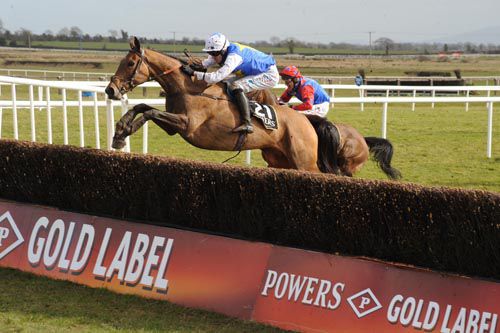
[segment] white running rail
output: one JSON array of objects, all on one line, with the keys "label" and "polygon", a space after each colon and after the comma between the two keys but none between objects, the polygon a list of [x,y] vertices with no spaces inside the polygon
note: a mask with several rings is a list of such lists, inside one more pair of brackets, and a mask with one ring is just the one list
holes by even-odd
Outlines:
[{"label": "white running rail", "polygon": [[[106,123],[107,149],[111,149],[111,145],[115,123],[113,110],[115,106],[120,107],[123,114],[131,107],[141,103],[145,103],[154,106],[164,106],[165,100],[161,98],[153,99],[124,99],[120,101],[110,101],[104,93],[104,88],[109,82],[97,81],[47,81],[0,76],[0,85],[9,85],[11,89],[10,100],[0,99],[0,138],[2,127],[2,109],[7,108],[12,109],[13,119],[14,139],[18,140],[18,128],[17,109],[22,108],[30,108],[31,140],[36,141],[35,114],[35,108],[47,110],[48,143],[52,143],[51,109],[55,107],[62,108],[63,112],[63,130],[64,144],[68,144],[67,107],[78,107],[78,115],[80,146],[84,148],[84,128],[89,125],[83,123],[83,108],[93,108],[94,117],[95,147],[100,149],[99,117],[98,119],[99,108],[106,107]],[[364,111],[364,103],[382,103],[382,123],[381,134],[382,138],[387,138],[387,123],[388,105],[395,103],[411,103],[414,111],[416,103],[430,103],[433,108],[435,103],[465,103],[465,110],[467,111],[470,103],[486,103],[488,115],[487,132],[487,157],[492,158],[493,106],[493,102],[500,102],[500,97],[493,96],[493,92],[500,91],[500,86],[367,86],[345,85],[321,85],[330,93],[332,106],[336,104],[360,104],[360,110]],[[16,96],[16,86],[27,85],[29,94],[28,100],[18,100]],[[142,153],[148,153],[148,130],[147,123],[144,125]],[[358,96],[354,97],[335,97],[335,92],[339,90],[348,90],[355,91]],[[51,89],[61,89],[61,100],[50,100]],[[83,100],[81,96],[83,91],[94,92],[92,101]],[[78,96],[77,100],[67,100],[67,90],[76,91]],[[379,91],[383,96],[370,97],[366,96],[368,91]],[[147,82],[140,87],[160,87],[156,82]],[[484,91],[487,96],[472,96],[471,92]],[[123,150],[130,151],[130,138],[127,138],[127,144]],[[405,97],[391,95],[400,94],[404,91],[410,95]],[[440,93],[453,93],[453,96],[436,96]],[[35,86],[38,90],[38,99],[34,95]],[[281,84],[275,87],[285,89],[285,85]],[[247,163],[250,163],[250,156],[247,152]],[[291,103],[297,103],[296,99]]]}]

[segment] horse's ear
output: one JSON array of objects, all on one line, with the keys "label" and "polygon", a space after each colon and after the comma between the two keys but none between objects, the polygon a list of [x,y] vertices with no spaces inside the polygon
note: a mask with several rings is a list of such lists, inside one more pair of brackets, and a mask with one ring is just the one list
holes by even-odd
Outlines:
[{"label": "horse's ear", "polygon": [[129,42],[131,50],[138,52],[140,52],[141,47],[140,44],[139,39],[138,41],[137,37],[133,36],[134,37],[131,37]]}]

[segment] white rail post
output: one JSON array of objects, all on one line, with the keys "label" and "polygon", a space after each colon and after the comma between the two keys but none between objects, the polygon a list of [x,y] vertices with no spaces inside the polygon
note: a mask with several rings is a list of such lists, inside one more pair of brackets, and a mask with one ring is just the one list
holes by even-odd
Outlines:
[{"label": "white rail post", "polygon": [[97,92],[93,92],[94,110],[94,116],[95,132],[96,148],[99,149],[100,149],[100,141],[99,122],[99,116],[98,103]]},{"label": "white rail post", "polygon": [[[43,101],[43,88],[42,86],[38,86],[38,101],[41,102]],[[43,107],[39,107],[38,110],[41,110],[42,108]]]},{"label": "white rail post", "polygon": [[[335,90],[333,87],[331,90],[331,98],[335,98]],[[329,103],[331,104],[331,108],[333,109],[334,107],[334,103]]]},{"label": "white rail post", "polygon": [[[363,89],[359,89],[359,96],[360,98],[364,97],[364,91]],[[360,111],[364,111],[364,103],[360,103]]]},{"label": "white rail post", "polygon": [[[415,111],[415,107],[416,103],[414,101],[412,104],[412,111]],[[416,98],[416,90],[413,90],[413,98]]]},{"label": "white rail post", "polygon": [[[128,110],[128,96],[126,95],[125,94],[121,100],[121,108],[122,110],[121,115],[123,116]],[[122,151],[124,151],[128,153],[131,151],[130,142],[130,136],[126,136],[128,137],[125,140],[126,144]]]},{"label": "white rail post", "polygon": [[12,84],[11,87],[12,102],[13,122],[13,126],[14,136],[15,140],[18,140],[18,127],[17,108],[17,103],[16,88],[15,84]]},{"label": "white rail post", "polygon": [[107,96],[105,97],[106,101],[106,112],[107,126],[106,124],[107,132],[107,150],[112,150],[112,144],[114,132],[114,113],[112,100],[110,100]]},{"label": "white rail post", "polygon": [[31,141],[35,142],[36,140],[36,136],[35,117],[34,96],[34,92],[33,85],[29,85],[28,90],[29,88],[29,93],[30,111],[30,115],[31,135]]},{"label": "white rail post", "polygon": [[492,137],[493,117],[493,102],[489,102],[488,113],[488,120],[487,139],[487,157],[490,158],[492,157]]},{"label": "white rail post", "polygon": [[245,162],[247,165],[251,165],[251,150],[246,150],[245,153]]},{"label": "white rail post", "polygon": [[68,129],[67,110],[67,93],[66,89],[62,89],[62,101],[63,111],[63,139],[64,145],[68,145]]},{"label": "white rail post", "polygon": [[46,95],[47,115],[47,127],[48,139],[48,143],[51,144],[53,143],[52,127],[51,114],[51,106],[50,91],[50,87],[47,86],[46,89]]},{"label": "white rail post", "polygon": [[[432,93],[432,97],[434,100],[436,92],[433,88]],[[435,107],[435,103],[433,102],[432,101],[431,107],[434,108]]]},{"label": "white rail post", "polygon": [[[491,102],[487,102],[486,104],[486,108],[489,109],[489,104],[493,103]],[[490,97],[490,90],[488,90],[487,93],[487,97]]]},{"label": "white rail post", "polygon": [[85,144],[84,139],[84,129],[83,110],[82,91],[83,90],[79,90],[77,91],[78,95],[78,107],[79,125],[80,143],[80,147],[84,147]]},{"label": "white rail post", "polygon": [[[382,121],[382,137],[385,139],[387,136],[387,118],[388,102],[384,102],[383,106]],[[389,90],[387,90],[386,93],[386,97],[389,97]]]},{"label": "white rail post", "polygon": [[[468,112],[469,108],[469,102],[466,102],[465,105],[465,111]],[[466,93],[466,97],[469,98],[470,94],[470,90],[467,90]]]}]

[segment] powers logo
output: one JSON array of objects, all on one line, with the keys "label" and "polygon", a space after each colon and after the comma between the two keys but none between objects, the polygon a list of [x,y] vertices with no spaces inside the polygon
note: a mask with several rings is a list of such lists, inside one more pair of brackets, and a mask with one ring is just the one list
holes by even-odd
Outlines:
[{"label": "powers logo", "polygon": [[0,260],[4,257],[22,243],[23,243],[24,239],[21,234],[16,224],[9,211],[0,216]]},{"label": "powers logo", "polygon": [[363,317],[381,308],[382,307],[380,303],[373,293],[369,287],[348,298],[348,302],[358,317],[359,318]]}]

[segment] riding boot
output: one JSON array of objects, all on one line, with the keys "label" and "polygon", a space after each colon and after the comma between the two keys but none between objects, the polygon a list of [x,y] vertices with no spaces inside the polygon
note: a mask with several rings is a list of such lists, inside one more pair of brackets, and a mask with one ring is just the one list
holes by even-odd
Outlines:
[{"label": "riding boot", "polygon": [[242,89],[234,89],[233,93],[235,97],[243,124],[232,130],[234,132],[244,132],[251,133],[253,132],[253,128],[251,120],[250,110],[248,100],[245,94]]}]

